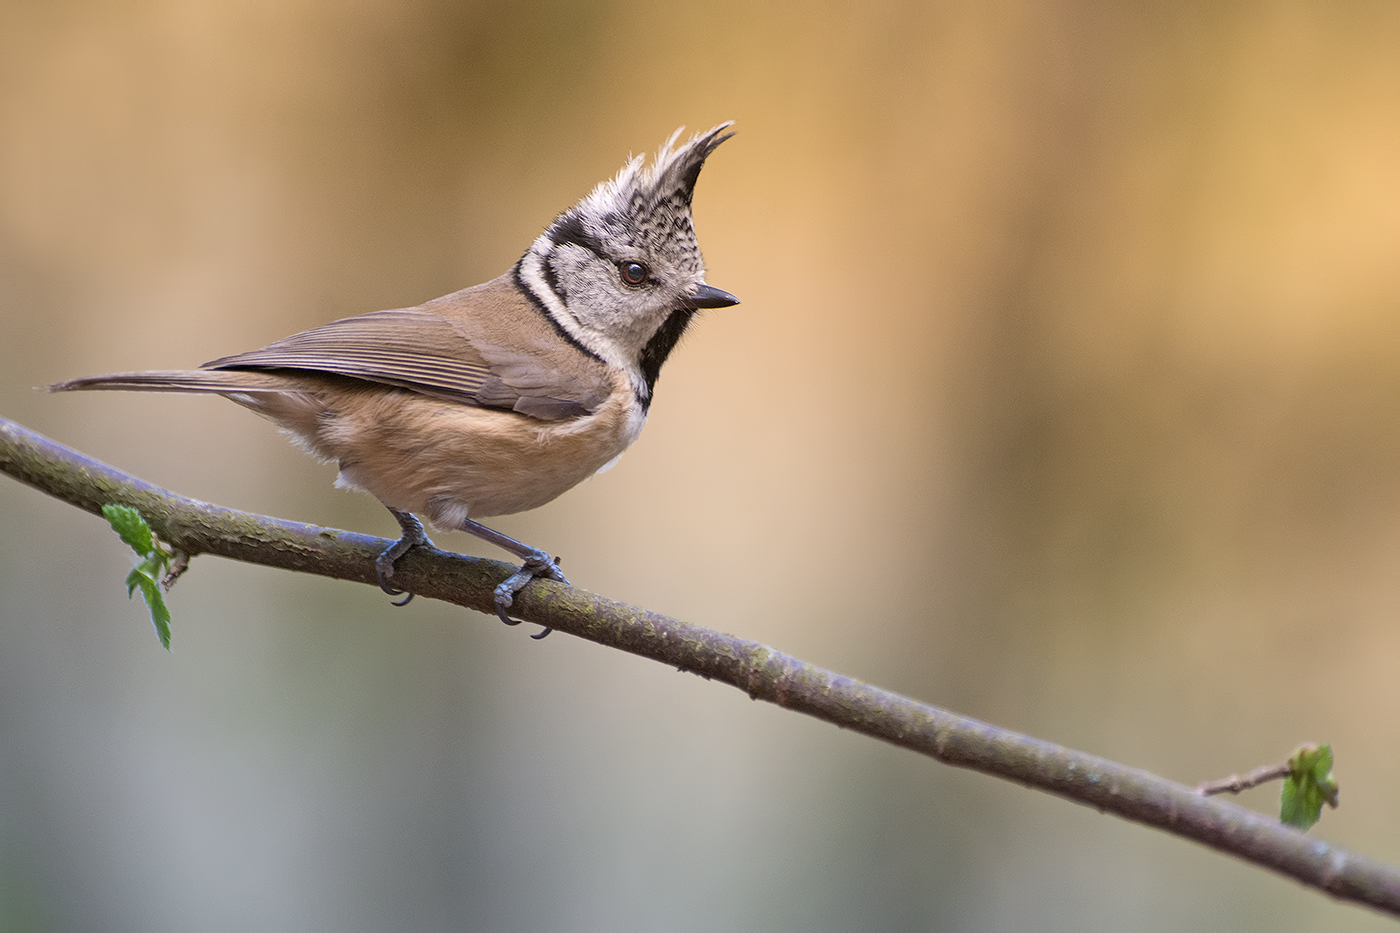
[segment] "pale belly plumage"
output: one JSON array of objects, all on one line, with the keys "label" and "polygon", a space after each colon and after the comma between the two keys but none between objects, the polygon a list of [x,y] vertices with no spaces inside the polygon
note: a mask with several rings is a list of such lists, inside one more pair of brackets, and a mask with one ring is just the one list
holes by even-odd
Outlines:
[{"label": "pale belly plumage", "polygon": [[391,508],[418,513],[438,528],[459,528],[465,518],[479,519],[529,510],[545,504],[614,461],[638,437],[646,416],[631,400],[631,390],[614,392],[594,414],[550,423],[516,413],[445,402],[408,391],[367,384],[348,388],[342,383],[333,396],[314,390],[234,397],[237,402],[278,423],[312,453],[341,466],[338,484],[368,492]]}]

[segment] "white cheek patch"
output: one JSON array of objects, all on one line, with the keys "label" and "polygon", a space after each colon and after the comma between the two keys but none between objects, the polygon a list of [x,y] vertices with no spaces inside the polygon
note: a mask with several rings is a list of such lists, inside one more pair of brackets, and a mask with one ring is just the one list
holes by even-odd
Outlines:
[{"label": "white cheek patch", "polygon": [[645,396],[645,383],[635,363],[623,353],[616,343],[593,329],[584,326],[549,285],[545,273],[544,264],[555,247],[547,234],[539,237],[520,262],[520,279],[531,295],[539,301],[553,320],[572,338],[610,366],[627,374],[639,393]]}]

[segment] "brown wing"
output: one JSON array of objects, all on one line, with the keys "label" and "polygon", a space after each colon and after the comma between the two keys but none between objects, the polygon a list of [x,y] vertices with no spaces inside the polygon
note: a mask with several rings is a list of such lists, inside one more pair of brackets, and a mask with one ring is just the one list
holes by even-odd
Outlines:
[{"label": "brown wing", "polygon": [[400,309],[375,312],[338,320],[277,341],[261,349],[213,360],[202,365],[206,369],[293,369],[332,373],[405,388],[453,401],[479,404],[476,393],[491,375],[491,369],[473,345],[462,337],[443,316],[416,309]]},{"label": "brown wing", "polygon": [[303,370],[336,374],[404,388],[447,401],[515,411],[541,420],[554,421],[577,417],[595,410],[607,396],[607,386],[569,372],[546,354],[522,353],[517,349],[496,345],[464,328],[463,323],[422,307],[374,312],[340,320],[279,340],[264,348],[211,361],[202,368],[220,370]]}]

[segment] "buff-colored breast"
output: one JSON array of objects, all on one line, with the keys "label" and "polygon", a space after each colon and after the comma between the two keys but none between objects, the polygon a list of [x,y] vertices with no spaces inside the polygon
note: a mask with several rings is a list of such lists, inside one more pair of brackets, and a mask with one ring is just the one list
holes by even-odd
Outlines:
[{"label": "buff-colored breast", "polygon": [[631,384],[621,377],[606,401],[594,413],[565,421],[545,422],[520,414],[442,401],[413,392],[348,381],[334,383],[318,377],[292,378],[300,391],[234,399],[287,428],[310,452],[341,465],[340,484],[367,491],[389,507],[418,513],[440,528],[459,527],[463,518],[479,519],[532,509],[549,502],[617,458],[637,437],[645,418],[632,402]]}]

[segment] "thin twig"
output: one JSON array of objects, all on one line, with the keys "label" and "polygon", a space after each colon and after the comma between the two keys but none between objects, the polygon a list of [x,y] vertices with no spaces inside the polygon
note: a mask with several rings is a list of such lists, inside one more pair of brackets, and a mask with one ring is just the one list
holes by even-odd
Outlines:
[{"label": "thin twig", "polygon": [[1292,768],[1288,762],[1262,766],[1243,775],[1235,774],[1225,778],[1203,782],[1197,786],[1196,791],[1199,795],[1208,796],[1227,792],[1237,794],[1244,790],[1253,788],[1269,781],[1285,778],[1291,774]]},{"label": "thin twig", "polygon": [[[926,755],[942,762],[1000,777],[1199,842],[1331,894],[1400,916],[1400,869],[1309,836],[1268,817],[1154,774],[951,713],[806,663],[764,645],[700,627],[552,581],[537,579],[519,593],[511,611],[517,617],[735,686],[751,696]],[[0,418],[0,470],[49,494],[93,513],[112,501],[138,508],[161,538],[188,555],[208,554],[375,585],[374,557],[390,543],[384,539],[245,513],[178,496],[123,473]],[[495,616],[492,589],[515,570],[510,564],[419,547],[399,561],[394,583],[421,596],[448,601]]]},{"label": "thin twig", "polygon": [[160,582],[161,589],[168,593],[177,581],[189,568],[190,555],[182,551],[176,551],[173,556],[169,569]]}]

